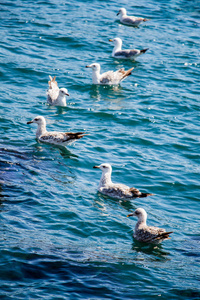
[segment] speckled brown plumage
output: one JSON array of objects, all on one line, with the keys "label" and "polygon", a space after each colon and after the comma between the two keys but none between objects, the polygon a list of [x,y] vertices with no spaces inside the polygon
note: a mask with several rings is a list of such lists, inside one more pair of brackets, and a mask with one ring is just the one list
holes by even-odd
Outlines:
[{"label": "speckled brown plumage", "polygon": [[147,197],[148,196],[152,195],[154,194],[146,193],[142,193],[137,189],[133,187],[130,188],[129,186],[123,184],[113,183],[111,179],[112,168],[110,164],[105,163],[98,166],[94,166],[94,168],[98,168],[102,170],[102,174],[99,185],[98,190],[100,192],[105,195],[109,196],[113,198],[129,200],[135,198]]},{"label": "speckled brown plumage", "polygon": [[65,146],[79,139],[80,139],[86,135],[84,132],[75,132],[77,133],[71,132],[58,132],[54,131],[52,132],[48,132],[46,129],[46,121],[44,117],[42,116],[37,116],[39,117],[35,117],[32,121],[27,122],[27,124],[34,123],[38,124],[38,127],[36,133],[36,137],[39,141],[52,144],[58,145]]},{"label": "speckled brown plumage", "polygon": [[134,212],[128,215],[128,217],[133,216],[139,217],[138,218],[138,220],[135,226],[135,230],[133,236],[135,239],[141,242],[152,243],[159,243],[163,241],[164,240],[169,238],[169,234],[173,233],[172,231],[168,232],[166,232],[166,230],[162,228],[150,226],[146,225],[147,215],[146,211],[142,208],[137,208]]}]

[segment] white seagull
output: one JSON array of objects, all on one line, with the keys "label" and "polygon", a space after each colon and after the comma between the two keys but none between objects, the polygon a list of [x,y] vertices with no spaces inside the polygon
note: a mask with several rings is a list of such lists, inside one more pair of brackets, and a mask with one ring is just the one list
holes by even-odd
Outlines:
[{"label": "white seagull", "polygon": [[50,81],[48,81],[49,87],[49,88],[47,92],[47,103],[54,106],[66,106],[66,96],[69,96],[68,90],[65,88],[63,88],[59,89],[59,88],[56,81],[55,82],[56,76],[55,76],[52,78],[49,74]]},{"label": "white seagull", "polygon": [[86,68],[92,68],[92,80],[93,84],[108,85],[117,85],[128,76],[131,75],[131,71],[135,68],[128,69],[130,70],[125,71],[124,68],[118,70],[114,72],[115,71],[109,71],[102,74],[100,74],[100,64],[96,63],[92,63],[91,65],[87,65]]},{"label": "white seagull", "polygon": [[112,169],[111,165],[107,163],[104,163],[98,166],[94,166],[93,168],[97,168],[102,170],[102,174],[98,188],[98,191],[103,194],[111,197],[114,198],[129,200],[132,198],[136,198],[138,197],[140,198],[149,196],[154,194],[140,192],[138,189],[134,188],[130,188],[129,186],[122,184],[116,184],[111,181],[111,177]]},{"label": "white seagull", "polygon": [[148,49],[148,48],[141,50],[136,49],[132,49],[122,50],[122,40],[119,38],[115,38],[113,39],[109,39],[110,42],[114,42],[114,48],[112,52],[112,57],[118,58],[121,59],[133,59],[133,60],[142,54],[144,54]]},{"label": "white seagull", "polygon": [[126,11],[126,9],[124,8],[120,8],[119,13],[118,11],[117,15],[120,15],[120,21],[121,23],[126,25],[137,26],[141,24],[143,22],[145,22],[149,20],[149,19],[144,18],[140,17],[131,16],[127,16]]},{"label": "white seagull", "polygon": [[165,229],[151,226],[147,226],[146,222],[147,218],[147,214],[145,210],[142,208],[137,208],[135,211],[135,212],[128,214],[127,217],[134,216],[138,217],[138,220],[136,224],[135,229],[133,236],[135,239],[141,242],[154,243],[158,243],[163,242],[161,241],[169,238],[169,234],[173,233],[172,231],[168,232],[167,233]]},{"label": "white seagull", "polygon": [[35,123],[39,125],[38,126],[36,133],[36,139],[40,140],[39,141],[52,144],[65,146],[81,138],[85,135],[84,132],[79,132],[75,133],[69,132],[58,132],[54,131],[52,132],[48,132],[46,129],[46,121],[44,117],[42,116],[37,116],[31,121],[27,122],[27,124]]}]

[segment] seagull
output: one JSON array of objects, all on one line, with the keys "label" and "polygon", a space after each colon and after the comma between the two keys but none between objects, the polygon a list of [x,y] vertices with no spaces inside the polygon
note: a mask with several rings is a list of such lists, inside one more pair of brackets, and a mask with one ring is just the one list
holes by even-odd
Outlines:
[{"label": "seagull", "polygon": [[44,117],[42,116],[37,116],[31,121],[27,122],[27,124],[35,123],[39,125],[38,126],[36,133],[36,139],[40,140],[39,141],[52,144],[65,146],[81,138],[85,135],[84,132],[79,132],[75,133],[69,132],[58,132],[54,131],[52,132],[48,132],[46,129],[46,121]]},{"label": "seagull", "polygon": [[124,50],[120,49],[122,48],[122,40],[119,38],[115,38],[113,39],[109,39],[110,42],[114,42],[114,48],[112,52],[112,57],[123,59],[134,59],[142,54],[144,54],[148,49],[148,48],[141,50],[134,49],[130,50],[131,49]]},{"label": "seagull", "polygon": [[118,11],[117,15],[120,15],[120,22],[126,25],[137,26],[141,24],[143,22],[149,21],[150,20],[145,18],[132,16],[127,16],[126,11],[126,9],[124,8],[120,8],[119,13]]},{"label": "seagull", "polygon": [[49,87],[48,91],[47,92],[47,103],[54,106],[66,106],[66,96],[69,96],[68,90],[65,88],[63,88],[59,89],[59,88],[56,81],[55,82],[56,76],[55,76],[52,78],[49,74],[50,81],[48,81]]},{"label": "seagull", "polygon": [[166,230],[162,228],[147,226],[146,222],[147,218],[147,214],[145,210],[142,208],[137,208],[135,211],[135,212],[128,214],[127,217],[134,216],[138,217],[138,220],[135,227],[135,231],[133,235],[133,237],[137,240],[141,242],[154,243],[159,243],[163,241],[164,240],[169,238],[169,234],[173,233],[172,231],[170,232],[166,232]]},{"label": "seagull", "polygon": [[138,189],[134,188],[130,188],[130,187],[123,184],[116,184],[111,181],[111,177],[112,169],[111,165],[107,163],[104,163],[98,166],[93,166],[93,168],[97,168],[102,170],[102,174],[98,188],[98,191],[103,194],[109,196],[113,198],[128,200],[139,197],[140,198],[149,196],[154,194],[146,193],[141,193]]},{"label": "seagull", "polygon": [[128,76],[131,75],[131,71],[135,68],[128,69],[130,70],[125,71],[124,68],[118,70],[114,72],[115,71],[109,71],[102,74],[100,74],[100,64],[96,63],[92,63],[92,64],[86,66],[86,68],[92,68],[92,80],[93,84],[108,85],[117,85]]}]

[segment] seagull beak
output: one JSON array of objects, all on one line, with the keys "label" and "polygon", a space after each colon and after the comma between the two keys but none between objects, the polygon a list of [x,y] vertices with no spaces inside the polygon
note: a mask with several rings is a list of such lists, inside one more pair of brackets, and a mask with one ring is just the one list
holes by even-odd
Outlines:
[{"label": "seagull beak", "polygon": [[109,42],[113,42],[113,40],[111,39],[109,39]]},{"label": "seagull beak", "polygon": [[69,93],[64,93],[68,96],[70,96]]},{"label": "seagull beak", "polygon": [[91,68],[91,66],[89,65],[87,65],[86,68]]},{"label": "seagull beak", "polygon": [[93,166],[93,168],[101,168],[98,166]]},{"label": "seagull beak", "polygon": [[118,16],[120,12],[118,12],[117,14]]},{"label": "seagull beak", "polygon": [[28,121],[27,124],[29,124],[33,123],[33,121]]},{"label": "seagull beak", "polygon": [[128,217],[136,215],[133,213],[131,213],[126,216]]}]

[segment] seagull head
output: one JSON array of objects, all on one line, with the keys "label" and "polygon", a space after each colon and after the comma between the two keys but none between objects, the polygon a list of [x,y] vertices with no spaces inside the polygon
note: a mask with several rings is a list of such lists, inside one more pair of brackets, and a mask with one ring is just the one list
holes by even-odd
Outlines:
[{"label": "seagull head", "polygon": [[146,223],[147,215],[146,211],[142,208],[137,208],[134,212],[127,215],[127,217],[134,216],[136,216],[137,217],[139,221],[145,221]]},{"label": "seagull head", "polygon": [[64,96],[68,95],[66,96],[69,96],[68,90],[65,88],[61,88],[59,92],[60,95]]},{"label": "seagull head", "polygon": [[109,41],[114,43],[114,45],[122,46],[122,40],[119,38],[115,38],[113,39],[109,39]]},{"label": "seagull head", "polygon": [[101,169],[103,173],[109,173],[107,172],[111,173],[112,172],[112,168],[110,164],[106,163],[104,163],[98,166],[93,166],[93,168],[96,168]]},{"label": "seagull head", "polygon": [[92,70],[96,71],[100,71],[100,64],[96,63],[92,63],[92,64],[86,66],[86,68],[92,68]]},{"label": "seagull head", "polygon": [[116,14],[119,15],[123,15],[121,16],[126,15],[126,9],[124,8],[120,8],[118,13]]},{"label": "seagull head", "polygon": [[39,125],[46,124],[45,118],[42,116],[39,116],[35,117],[32,121],[28,121],[27,124],[36,123]]}]

